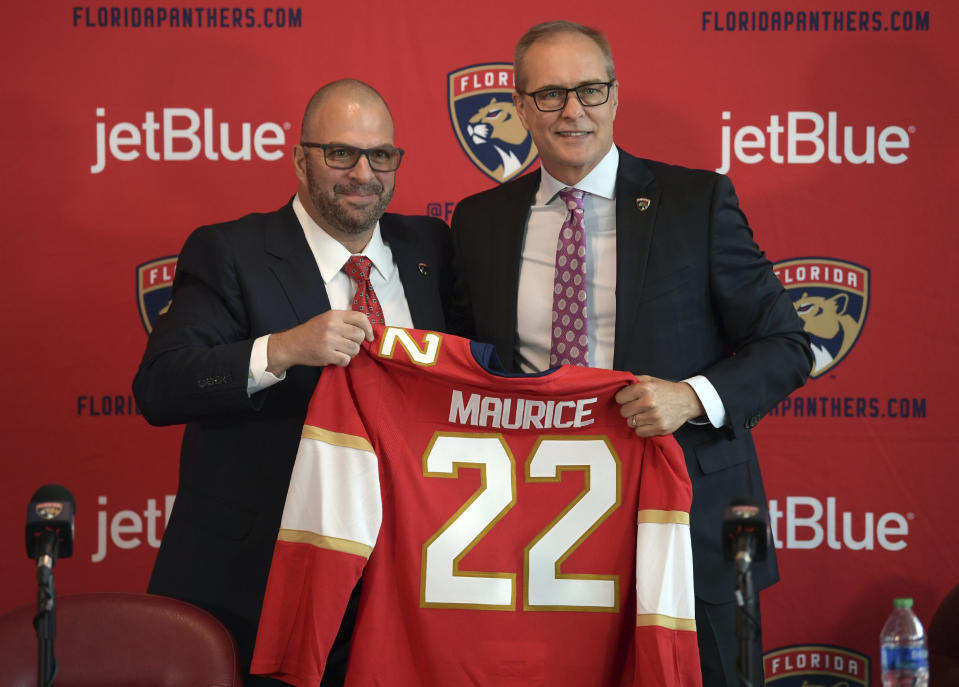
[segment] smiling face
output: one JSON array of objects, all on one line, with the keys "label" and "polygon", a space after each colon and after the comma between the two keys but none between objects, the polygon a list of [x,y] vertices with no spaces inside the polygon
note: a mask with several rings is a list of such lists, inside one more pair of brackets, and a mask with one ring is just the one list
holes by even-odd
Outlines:
[{"label": "smiling face", "polygon": [[[299,182],[299,199],[316,223],[335,238],[349,247],[365,246],[375,225],[384,212],[393,195],[396,172],[379,172],[371,170],[367,156],[361,155],[352,169],[333,169],[325,163],[323,149],[307,148],[297,145],[294,149],[294,162]],[[392,147],[394,139],[392,118],[387,108],[378,98],[358,89],[346,86],[328,95],[309,115],[304,123],[302,140],[321,143],[339,143],[359,148]]]},{"label": "smiling face", "polygon": [[[571,186],[588,174],[611,148],[614,121],[618,105],[618,81],[610,87],[609,99],[605,104],[593,107],[583,107],[574,93],[569,94],[564,109],[553,112],[542,112],[537,109],[532,97],[516,92],[513,97],[519,116],[532,137],[546,170],[557,179]],[[591,38],[580,33],[565,32],[542,38],[531,45],[525,53],[522,68],[524,83],[518,86],[528,93],[549,87],[570,88],[589,83],[605,82],[611,79],[603,52]]]}]

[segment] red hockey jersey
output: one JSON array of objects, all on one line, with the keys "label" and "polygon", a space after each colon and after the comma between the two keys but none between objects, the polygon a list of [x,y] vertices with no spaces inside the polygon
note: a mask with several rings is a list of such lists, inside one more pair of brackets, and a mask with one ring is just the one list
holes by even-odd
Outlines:
[{"label": "red hockey jersey", "polygon": [[260,623],[252,669],[300,686],[317,685],[351,591],[362,574],[363,586],[347,677],[347,687],[570,686],[693,686],[701,683],[695,627],[688,515],[692,492],[681,450],[672,438],[638,439],[620,415],[613,395],[634,378],[627,373],[567,366],[536,376],[495,374],[481,362],[493,350],[461,338],[424,331],[376,327],[377,336],[345,367],[324,370],[310,405],[287,498]]}]

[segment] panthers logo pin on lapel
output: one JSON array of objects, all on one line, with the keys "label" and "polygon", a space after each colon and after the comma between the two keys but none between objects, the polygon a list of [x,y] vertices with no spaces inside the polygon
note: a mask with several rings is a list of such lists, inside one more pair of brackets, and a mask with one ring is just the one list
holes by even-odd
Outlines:
[{"label": "panthers logo pin on lapel", "polygon": [[448,98],[450,119],[460,145],[471,161],[485,174],[500,183],[507,181],[526,171],[536,159],[537,151],[528,133],[521,123],[512,100],[513,86],[513,68],[511,63],[483,63],[448,73]]}]

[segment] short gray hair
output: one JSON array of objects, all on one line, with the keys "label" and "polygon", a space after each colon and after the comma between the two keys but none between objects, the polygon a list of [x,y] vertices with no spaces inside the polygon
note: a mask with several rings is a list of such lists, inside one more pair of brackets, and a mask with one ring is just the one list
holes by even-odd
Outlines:
[{"label": "short gray hair", "polygon": [[562,34],[578,34],[586,36],[594,42],[601,51],[605,60],[609,80],[615,80],[615,68],[610,45],[601,31],[578,23],[562,20],[556,20],[542,23],[532,27],[522,36],[516,46],[514,53],[514,79],[517,89],[524,89],[526,80],[524,60],[528,49],[537,41]]}]

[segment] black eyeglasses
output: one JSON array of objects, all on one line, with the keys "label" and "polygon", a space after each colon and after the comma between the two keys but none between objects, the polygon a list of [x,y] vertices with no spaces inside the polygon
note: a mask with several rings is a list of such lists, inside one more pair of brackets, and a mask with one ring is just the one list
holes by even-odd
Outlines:
[{"label": "black eyeglasses", "polygon": [[305,148],[318,148],[323,150],[325,163],[330,167],[337,169],[352,169],[358,162],[361,155],[365,155],[372,170],[382,172],[391,172],[397,170],[405,150],[394,147],[379,147],[363,149],[343,144],[331,143],[327,144],[301,141],[300,145]]},{"label": "black eyeglasses", "polygon": [[538,110],[545,112],[552,112],[564,109],[570,92],[575,92],[580,104],[585,107],[593,107],[605,104],[609,100],[610,88],[615,80],[600,82],[583,84],[572,88],[548,87],[532,92],[528,92],[517,89],[521,94],[532,97]]}]

